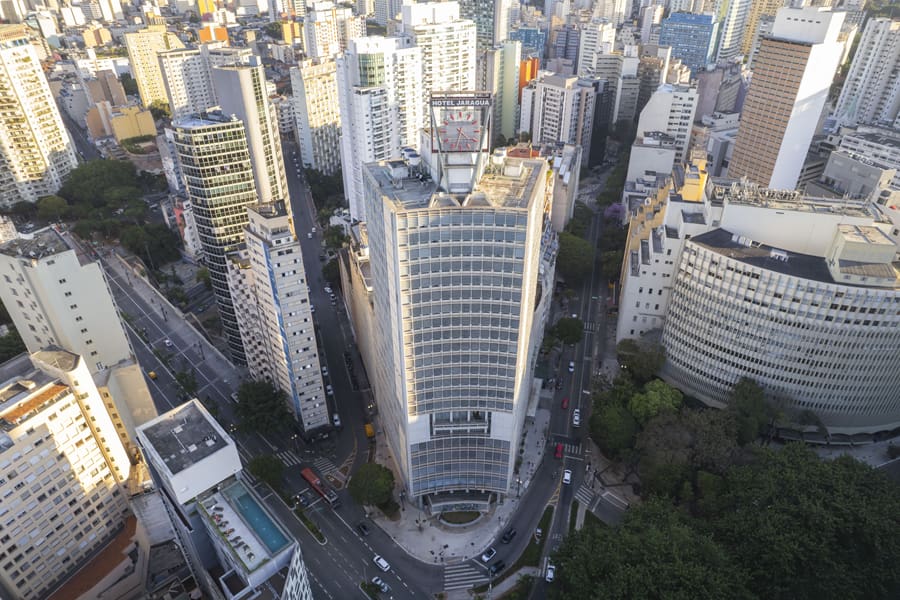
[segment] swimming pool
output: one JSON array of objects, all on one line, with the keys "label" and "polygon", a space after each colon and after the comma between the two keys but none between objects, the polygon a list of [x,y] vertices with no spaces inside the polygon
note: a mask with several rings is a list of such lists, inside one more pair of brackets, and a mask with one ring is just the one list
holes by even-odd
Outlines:
[{"label": "swimming pool", "polygon": [[241,484],[237,484],[221,492],[230,500],[233,506],[237,509],[256,535],[265,545],[272,554],[276,553],[288,544],[288,540],[280,530]]}]

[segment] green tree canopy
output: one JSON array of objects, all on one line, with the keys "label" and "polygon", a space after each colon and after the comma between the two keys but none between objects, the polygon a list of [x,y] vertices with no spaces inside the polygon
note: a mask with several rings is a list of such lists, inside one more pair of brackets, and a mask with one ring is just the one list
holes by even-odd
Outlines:
[{"label": "green tree canopy", "polygon": [[252,475],[269,486],[274,490],[279,491],[282,485],[282,479],[284,468],[284,464],[277,457],[270,455],[263,455],[252,458],[248,465],[248,469]]},{"label": "green tree canopy", "polygon": [[0,364],[26,351],[26,347],[17,331],[14,327],[10,327],[10,331],[7,335],[0,337]]},{"label": "green tree canopy", "polygon": [[651,380],[662,367],[665,361],[664,351],[659,347],[644,349],[633,339],[623,339],[617,346],[617,359],[622,368],[627,371],[637,384],[641,385]]},{"label": "green tree canopy", "polygon": [[567,232],[562,232],[559,237],[559,252],[557,258],[557,267],[561,275],[571,284],[578,283],[591,273],[594,260],[594,252],[590,243],[579,237]]},{"label": "green tree canopy", "polygon": [[663,598],[672,600],[721,599],[741,599],[752,598],[745,585],[746,576],[739,564],[732,560],[724,548],[692,526],[692,522],[663,501],[650,501],[629,511],[622,525],[618,529],[596,526],[587,526],[567,538],[552,561],[558,566],[557,581],[549,587],[550,597],[561,600],[573,598],[607,600],[646,598]]},{"label": "green tree canopy", "polygon": [[345,243],[349,243],[349,237],[344,233],[344,228],[338,225],[331,226],[328,226],[323,233],[324,240],[327,248],[334,249],[341,249]]},{"label": "green tree canopy", "polygon": [[621,271],[624,254],[624,250],[611,250],[600,252],[600,264],[601,272],[606,279],[611,280],[618,279]]},{"label": "green tree canopy", "polygon": [[287,398],[284,392],[275,388],[269,381],[249,381],[241,384],[238,390],[238,399],[235,412],[243,428],[263,433],[284,430],[293,420],[287,408]]},{"label": "green tree canopy", "polygon": [[753,379],[743,378],[732,389],[728,403],[728,409],[733,412],[736,418],[738,441],[742,446],[758,438],[762,433],[765,427],[775,416],[775,412],[766,399],[764,391]]},{"label": "green tree canopy", "polygon": [[382,505],[391,500],[394,486],[394,476],[390,469],[376,463],[364,463],[352,477],[349,483],[348,488],[351,495],[356,502],[363,505]]},{"label": "green tree canopy", "polygon": [[337,257],[328,261],[322,269],[322,273],[323,279],[333,287],[338,285],[340,281],[340,270]]},{"label": "green tree canopy", "polygon": [[121,187],[136,188],[137,177],[133,164],[127,161],[109,160],[93,160],[79,164],[70,174],[66,182],[59,191],[59,195],[72,204],[88,204],[97,207],[104,206],[107,202],[105,195],[106,191],[112,188]]},{"label": "green tree canopy", "polygon": [[63,220],[68,215],[69,207],[65,199],[55,195],[49,195],[37,199],[37,217],[43,220],[57,222]]},{"label": "green tree canopy", "polygon": [[201,267],[197,272],[195,276],[195,281],[202,282],[207,290],[212,290],[211,277],[209,270],[205,267]]},{"label": "green tree canopy", "polygon": [[155,270],[170,262],[180,259],[180,240],[176,234],[163,224],[157,223],[152,223],[147,225],[130,225],[121,231],[120,240],[123,246],[133,253],[139,256]]},{"label": "green tree canopy", "polygon": [[639,423],[645,424],[652,418],[664,411],[675,412],[681,405],[684,396],[679,390],[658,379],[648,382],[640,393],[636,394],[629,400],[628,409]]},{"label": "green tree canopy", "polygon": [[581,341],[583,337],[584,323],[579,318],[565,317],[558,320],[554,327],[554,335],[564,344],[569,344],[574,345]]},{"label": "green tree canopy", "polygon": [[602,405],[592,413],[590,420],[591,437],[606,454],[615,459],[621,458],[624,452],[634,447],[636,436],[639,430],[639,425],[628,409],[616,402]]},{"label": "green tree canopy", "polygon": [[134,96],[138,95],[139,93],[136,80],[132,77],[130,73],[123,73],[119,79],[121,83],[126,94]]},{"label": "green tree canopy", "polygon": [[171,111],[168,102],[160,100],[154,100],[148,107],[154,119],[157,120],[171,117]]}]

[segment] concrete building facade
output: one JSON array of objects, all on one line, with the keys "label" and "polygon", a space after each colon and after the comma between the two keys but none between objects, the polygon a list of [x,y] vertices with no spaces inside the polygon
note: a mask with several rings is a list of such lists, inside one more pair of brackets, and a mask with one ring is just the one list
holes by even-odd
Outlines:
[{"label": "concrete building facade", "polygon": [[174,33],[167,32],[165,25],[151,25],[144,29],[135,32],[125,33],[123,37],[131,67],[132,74],[137,84],[142,103],[145,107],[149,107],[154,101],[167,102],[168,100],[158,57],[158,53],[169,50],[182,48],[185,46]]},{"label": "concrete building facade", "polygon": [[579,145],[582,149],[582,165],[588,164],[592,136],[595,107],[599,88],[596,80],[573,77],[562,77],[544,71],[523,90],[520,117],[519,131],[531,133],[533,143],[558,143]]},{"label": "concrete building facade", "polygon": [[337,79],[337,64],[330,60],[316,64],[310,60],[290,69],[293,97],[296,138],[300,149],[300,155],[304,168],[315,169],[327,175],[334,174],[341,166],[341,118]]}]

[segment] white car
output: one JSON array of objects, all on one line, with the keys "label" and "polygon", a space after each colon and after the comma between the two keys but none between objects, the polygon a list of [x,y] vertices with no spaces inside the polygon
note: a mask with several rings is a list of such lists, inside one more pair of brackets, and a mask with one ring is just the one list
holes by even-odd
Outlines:
[{"label": "white car", "polygon": [[325,292],[329,294],[332,294],[333,292],[332,288],[329,286],[325,286],[324,289]]},{"label": "white car", "polygon": [[495,548],[490,547],[482,554],[481,558],[482,562],[487,563],[492,559],[493,559],[497,552]]},{"label": "white car", "polygon": [[323,366],[322,369],[322,375],[326,377],[328,376],[329,372],[328,373],[328,368],[327,366]]},{"label": "white car", "polygon": [[568,370],[570,373],[574,373],[575,368],[575,364],[574,361],[570,361],[568,366]]},{"label": "white car", "polygon": [[341,421],[340,417],[336,412],[333,416],[333,423],[335,428],[340,428],[341,426]]},{"label": "white car", "polygon": [[173,345],[172,341],[168,338],[164,340],[164,344],[166,348],[171,348]]},{"label": "white car", "polygon": [[378,587],[382,593],[387,593],[391,590],[390,586],[379,577],[372,577],[372,583]]},{"label": "white car", "polygon": [[313,234],[312,233],[308,233],[307,235],[308,239],[312,239],[313,238]]},{"label": "white car", "polygon": [[562,478],[563,484],[567,485],[571,484],[572,476],[572,471],[568,469],[565,469],[563,475],[563,480]]},{"label": "white car", "polygon": [[580,427],[581,422],[580,415],[580,409],[574,409],[572,416],[572,422],[574,427]]},{"label": "white car", "polygon": [[384,558],[379,555],[374,555],[373,561],[378,568],[383,571],[387,572],[391,569],[390,565]]},{"label": "white car", "polygon": [[549,583],[554,581],[555,575],[555,565],[548,564],[546,573],[545,577],[545,581]]},{"label": "white car", "polygon": [[332,385],[328,384],[327,386],[326,384],[326,394],[329,395],[333,395],[334,393],[334,391]]}]

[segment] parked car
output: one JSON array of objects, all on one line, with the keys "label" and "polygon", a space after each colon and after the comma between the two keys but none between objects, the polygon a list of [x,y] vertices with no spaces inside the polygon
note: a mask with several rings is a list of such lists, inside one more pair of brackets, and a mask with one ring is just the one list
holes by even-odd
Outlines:
[{"label": "parked car", "polygon": [[325,292],[329,294],[332,294],[333,292],[332,288],[329,286],[325,286],[324,289]]},{"label": "parked car", "polygon": [[554,455],[556,459],[560,459],[563,458],[564,449],[564,445],[562,443],[558,443],[556,446]]},{"label": "parked car", "polygon": [[378,568],[385,572],[389,571],[391,569],[390,565],[384,558],[379,555],[374,555],[373,561]]},{"label": "parked car", "polygon": [[489,576],[493,576],[500,572],[506,566],[504,561],[499,560],[489,568]]},{"label": "parked car", "polygon": [[376,576],[372,578],[372,583],[378,587],[382,593],[388,593],[391,589],[389,585],[379,577]]},{"label": "parked car", "polygon": [[509,528],[503,535],[501,539],[502,543],[506,544],[510,543],[515,536],[516,536],[517,532],[514,528]]},{"label": "parked car", "polygon": [[327,366],[323,366],[322,369],[322,375],[326,377],[328,376],[328,368]]},{"label": "parked car", "polygon": [[326,386],[326,394],[329,395],[334,395],[334,391],[332,386],[329,384],[327,385]]},{"label": "parked car", "polygon": [[149,371],[147,374],[150,379],[152,380],[156,380],[157,378],[157,373],[154,371]]},{"label": "parked car", "polygon": [[342,425],[340,417],[336,412],[333,416],[333,423],[335,428],[341,428]]},{"label": "parked car", "polygon": [[164,344],[166,348],[170,348],[173,347],[173,344],[171,340],[167,338],[164,340]]},{"label": "parked car", "polygon": [[364,537],[369,535],[370,531],[369,527],[363,522],[360,522],[356,527],[357,531]]},{"label": "parked car", "polygon": [[567,409],[569,405],[569,398],[567,397],[562,398],[561,407],[563,409]]},{"label": "parked car", "polygon": [[562,478],[563,484],[567,485],[571,484],[572,476],[572,471],[568,469],[565,469],[563,475],[563,480]]},{"label": "parked car", "polygon": [[555,575],[555,565],[548,564],[546,573],[545,577],[545,581],[549,583],[554,581]]},{"label": "parked car", "polygon": [[575,368],[575,364],[574,361],[570,361],[568,366],[568,370],[570,373],[574,373]]},{"label": "parked car", "polygon": [[487,563],[494,558],[497,552],[494,547],[490,547],[482,554],[481,558],[482,562]]},{"label": "parked car", "polygon": [[576,410],[573,410],[572,420],[574,428],[575,427],[580,427],[581,422],[580,415],[580,410],[578,409],[574,409]]}]

